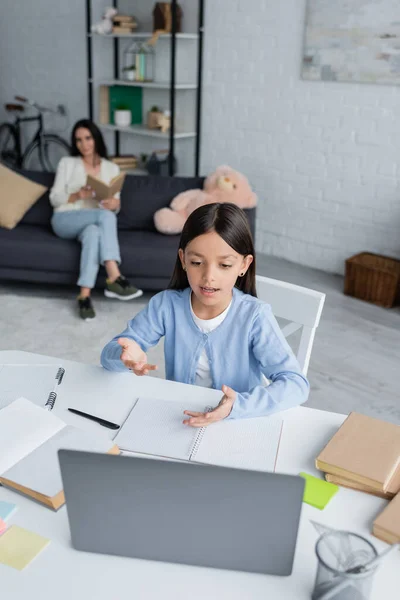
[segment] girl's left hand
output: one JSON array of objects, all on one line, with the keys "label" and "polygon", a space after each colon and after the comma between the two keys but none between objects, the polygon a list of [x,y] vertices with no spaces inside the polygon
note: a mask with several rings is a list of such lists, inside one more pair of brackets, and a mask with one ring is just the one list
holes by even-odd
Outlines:
[{"label": "girl's left hand", "polygon": [[114,211],[117,210],[120,206],[120,200],[117,198],[111,197],[113,198],[108,198],[101,201],[100,203],[102,207],[102,208]]},{"label": "girl's left hand", "polygon": [[222,388],[224,395],[216,408],[209,412],[204,413],[185,410],[183,414],[189,415],[189,419],[183,421],[183,424],[195,427],[203,427],[226,418],[230,413],[236,398],[236,392],[224,384]]}]

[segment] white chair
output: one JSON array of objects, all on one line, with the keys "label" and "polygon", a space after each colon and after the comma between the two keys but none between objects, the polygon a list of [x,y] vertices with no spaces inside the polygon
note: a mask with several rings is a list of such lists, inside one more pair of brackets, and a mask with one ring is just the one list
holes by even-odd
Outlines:
[{"label": "white chair", "polygon": [[289,283],[256,275],[257,294],[260,299],[271,305],[272,311],[275,317],[291,321],[282,330],[285,338],[302,328],[301,336],[297,354],[297,358],[303,373],[307,374],[316,328],[318,327],[325,299],[325,294],[317,291]]}]

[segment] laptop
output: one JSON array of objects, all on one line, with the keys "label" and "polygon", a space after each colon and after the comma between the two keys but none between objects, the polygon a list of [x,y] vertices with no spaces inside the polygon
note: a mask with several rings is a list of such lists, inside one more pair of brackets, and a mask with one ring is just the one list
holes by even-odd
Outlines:
[{"label": "laptop", "polygon": [[305,482],[303,478],[296,476],[135,457],[65,450],[59,450],[59,458],[73,547],[78,550],[151,560],[257,573],[286,576],[291,574],[293,563]]}]

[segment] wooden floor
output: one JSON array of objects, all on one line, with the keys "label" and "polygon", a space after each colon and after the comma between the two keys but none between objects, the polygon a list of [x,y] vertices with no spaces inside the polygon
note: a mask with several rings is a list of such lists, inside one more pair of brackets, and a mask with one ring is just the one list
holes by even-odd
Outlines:
[{"label": "wooden floor", "polygon": [[311,288],[326,293],[326,299],[320,323],[315,338],[308,375],[311,386],[311,391],[308,406],[339,412],[346,414],[353,410],[392,421],[400,425],[400,308],[386,309],[346,296],[342,293],[343,287],[343,278],[300,266],[272,257],[258,256],[257,272],[261,274]]},{"label": "wooden floor", "polygon": [[[259,255],[257,259],[257,273],[325,292],[327,296],[320,324],[316,334],[308,376],[312,387],[308,406],[347,414],[354,410],[400,423],[400,308],[385,309],[343,295],[343,278],[293,264],[278,258]],[[111,310],[109,300],[102,299],[99,291],[95,295],[95,306],[100,308],[98,323],[87,329],[72,312],[72,304],[76,295],[76,288],[66,289],[62,287],[2,282],[0,286],[0,332],[0,349],[21,348],[21,335],[24,348],[46,354],[50,340],[54,338],[54,323],[48,324],[45,315],[33,324],[35,312],[30,312],[30,297],[49,298],[58,298],[63,312],[57,314],[54,318],[62,319],[63,326],[58,328],[56,340],[52,345],[57,356],[98,363],[98,352],[90,333],[91,327],[100,327],[99,331],[91,330],[98,344],[105,343],[108,339],[100,318],[108,318],[111,323],[112,312],[117,310],[131,313],[131,307],[116,306],[128,303],[116,303]],[[43,301],[43,313],[52,308],[54,303]],[[30,320],[29,327],[24,327],[24,317]],[[156,351],[162,361],[162,347]],[[114,325],[113,336],[121,325]],[[124,315],[120,322],[125,324],[127,319]],[[16,295],[18,300],[18,307],[13,299]],[[89,352],[93,345],[92,358]],[[79,345],[87,347],[80,350]]]}]

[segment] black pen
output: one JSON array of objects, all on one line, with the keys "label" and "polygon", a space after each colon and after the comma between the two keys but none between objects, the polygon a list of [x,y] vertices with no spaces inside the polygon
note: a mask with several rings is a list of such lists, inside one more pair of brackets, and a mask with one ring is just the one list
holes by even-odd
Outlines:
[{"label": "black pen", "polygon": [[68,411],[83,417],[94,421],[105,427],[112,429],[119,429],[120,426],[114,423],[108,421],[99,417],[94,416],[78,410],[72,408],[68,408]]}]

